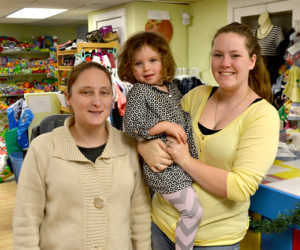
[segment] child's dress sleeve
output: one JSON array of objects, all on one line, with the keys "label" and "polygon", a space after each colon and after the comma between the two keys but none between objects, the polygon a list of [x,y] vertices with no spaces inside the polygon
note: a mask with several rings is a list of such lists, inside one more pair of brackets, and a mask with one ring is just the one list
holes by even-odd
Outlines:
[{"label": "child's dress sleeve", "polygon": [[126,132],[130,135],[138,139],[150,139],[158,137],[157,136],[149,136],[149,129],[162,120],[157,117],[150,106],[149,98],[154,98],[148,90],[147,86],[140,84],[134,84],[128,94],[127,99],[125,113],[123,120],[123,127]]}]

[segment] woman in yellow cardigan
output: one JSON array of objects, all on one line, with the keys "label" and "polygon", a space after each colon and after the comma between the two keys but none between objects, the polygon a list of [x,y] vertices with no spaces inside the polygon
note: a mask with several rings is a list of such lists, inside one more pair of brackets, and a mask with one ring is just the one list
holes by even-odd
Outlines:
[{"label": "woman in yellow cardigan", "polygon": [[[279,119],[277,111],[269,102],[271,98],[271,87],[268,74],[264,65],[257,40],[247,26],[237,23],[232,23],[219,29],[213,39],[211,57],[211,66],[213,74],[219,86],[200,86],[187,93],[182,99],[182,109],[191,114],[195,140],[198,149],[199,159],[191,157],[186,144],[180,143],[169,136],[166,144],[159,140],[139,142],[139,151],[150,167],[156,171],[158,164],[166,168],[173,161],[184,169],[195,181],[193,185],[203,206],[203,216],[194,243],[194,249],[235,250],[240,248],[240,242],[245,235],[249,224],[248,211],[250,203],[250,196],[254,194],[268,170],[271,166],[276,155],[279,136]],[[178,212],[159,195],[155,194],[152,204],[153,209],[152,240],[153,250],[165,250],[174,249],[174,242],[175,230],[178,217]]]},{"label": "woman in yellow cardigan", "polygon": [[64,125],[48,133],[40,135],[33,140],[25,157],[19,180],[13,222],[13,237],[15,250],[28,249],[32,250],[43,249],[61,250],[120,249],[151,250],[150,238],[151,218],[150,200],[145,189],[135,141],[123,132],[113,128],[107,120],[110,113],[113,100],[112,84],[109,72],[102,65],[92,62],[88,63],[84,62],[75,67],[68,78],[66,101],[72,109],[73,117],[67,118]]}]

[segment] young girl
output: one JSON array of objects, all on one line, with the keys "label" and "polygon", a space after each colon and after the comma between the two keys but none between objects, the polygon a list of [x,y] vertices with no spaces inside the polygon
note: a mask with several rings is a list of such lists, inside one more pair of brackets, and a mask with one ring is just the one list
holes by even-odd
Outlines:
[{"label": "young girl", "polygon": [[[128,94],[124,119],[124,128],[127,133],[139,139],[148,139],[161,138],[166,142],[166,136],[172,136],[176,138],[178,142],[188,143],[190,151],[193,157],[198,157],[197,151],[194,143],[190,117],[187,113],[182,110],[180,105],[181,95],[179,90],[176,84],[172,82],[175,70],[175,63],[170,49],[166,41],[158,34],[150,32],[139,32],[127,40],[118,59],[118,73],[121,80],[129,82],[134,85]],[[152,190],[159,193],[179,211],[180,215],[177,225],[175,236],[176,250],[182,249],[186,250],[193,249],[193,243],[202,215],[202,208],[195,192],[192,187],[193,179],[181,168],[166,158],[155,166],[148,166],[145,162],[143,165],[146,182]],[[160,170],[166,165],[171,165],[163,171]]]}]

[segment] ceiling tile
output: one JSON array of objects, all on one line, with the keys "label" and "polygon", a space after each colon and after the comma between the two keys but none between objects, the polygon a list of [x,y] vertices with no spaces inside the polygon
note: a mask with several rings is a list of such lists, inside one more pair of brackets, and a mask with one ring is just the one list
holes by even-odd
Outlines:
[{"label": "ceiling tile", "polygon": [[66,19],[71,20],[87,20],[88,18],[88,12],[89,14],[90,10],[84,10],[79,9],[75,10],[71,10],[54,16],[48,18],[48,20],[54,19],[57,20],[62,20]]},{"label": "ceiling tile", "polygon": [[36,21],[36,19],[30,19],[14,18],[0,18],[0,23],[15,24],[20,24],[31,23],[32,21]]},{"label": "ceiling tile", "polygon": [[1,17],[5,17],[10,14],[11,14],[16,11],[18,10],[18,8],[8,7],[4,7],[0,6],[1,10],[0,15],[0,19]]},{"label": "ceiling tile", "polygon": [[35,20],[36,21],[31,22],[30,25],[43,26],[62,26],[66,27],[67,26],[71,27],[78,26],[87,25],[88,23],[88,21],[86,20],[67,20],[66,19],[62,20],[51,19],[47,19],[41,23],[40,22]]},{"label": "ceiling tile", "polygon": [[33,0],[0,0],[0,4],[1,10],[2,12],[2,7],[7,7],[22,8],[27,5],[33,2],[36,2]]},{"label": "ceiling tile", "polygon": [[27,6],[27,7],[34,8],[48,8],[67,9],[71,9],[79,7],[83,5],[85,1],[73,0],[53,0],[49,1],[45,0],[37,0]]},{"label": "ceiling tile", "polygon": [[[0,23],[14,23],[18,24],[23,23],[29,23],[35,25],[67,25],[86,24],[88,21],[88,13],[111,7],[112,7],[126,3],[127,2],[138,1],[140,0],[0,0]],[[35,8],[58,8],[69,9],[69,11],[63,13],[46,19],[40,20],[34,19],[9,19],[3,18],[6,16],[24,7],[29,8],[37,7]],[[198,0],[143,0],[141,1],[154,2],[193,2]]]}]

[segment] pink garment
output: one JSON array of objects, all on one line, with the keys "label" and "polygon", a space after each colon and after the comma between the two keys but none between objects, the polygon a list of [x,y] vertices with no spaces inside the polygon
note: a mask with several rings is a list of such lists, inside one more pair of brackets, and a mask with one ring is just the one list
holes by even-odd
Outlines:
[{"label": "pink garment", "polygon": [[120,116],[124,116],[125,112],[126,101],[126,97],[125,96],[120,89],[120,87],[116,84],[114,83],[115,88],[117,97],[117,106]]},{"label": "pink garment", "polygon": [[111,66],[111,68],[116,68],[114,57],[113,53],[108,53],[107,55],[109,59]]}]

